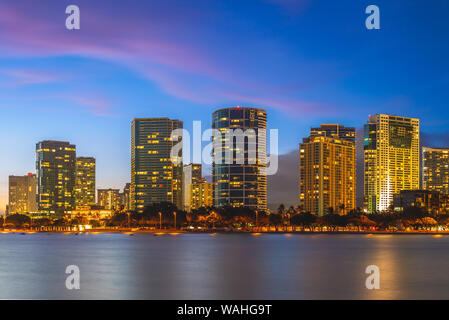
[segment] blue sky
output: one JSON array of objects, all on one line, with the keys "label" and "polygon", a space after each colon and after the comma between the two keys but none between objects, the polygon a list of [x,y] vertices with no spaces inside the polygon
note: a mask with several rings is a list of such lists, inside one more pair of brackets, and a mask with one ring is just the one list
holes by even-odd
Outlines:
[{"label": "blue sky", "polygon": [[[8,174],[22,175],[35,170],[35,142],[46,139],[59,139],[76,143],[78,155],[97,157],[97,186],[121,188],[130,180],[130,121],[136,117],[168,117],[182,119],[189,130],[194,120],[202,120],[204,129],[210,125],[211,112],[218,108],[237,105],[262,107],[268,110],[269,127],[280,129],[280,153],[286,153],[296,148],[310,127],[329,122],[359,127],[367,120],[368,114],[388,113],[421,118],[421,131],[432,137],[447,135],[449,89],[449,2],[444,0],[418,1],[407,0],[377,1],[250,0],[246,1],[214,0],[181,1],[99,0],[43,0],[38,2],[29,0],[0,0],[0,108],[2,112],[0,131],[3,154],[0,161],[0,209],[6,205]],[[70,31],[65,28],[65,7],[71,4],[79,5],[81,12],[81,30]],[[374,3],[380,8],[381,30],[365,29],[365,7]]]}]

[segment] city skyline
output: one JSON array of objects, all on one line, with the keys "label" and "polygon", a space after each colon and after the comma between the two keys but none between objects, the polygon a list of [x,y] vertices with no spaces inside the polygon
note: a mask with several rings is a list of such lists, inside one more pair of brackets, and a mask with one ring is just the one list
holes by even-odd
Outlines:
[{"label": "city skyline", "polygon": [[[145,4],[134,0],[125,8],[99,2],[77,1],[81,9],[82,29],[71,33],[64,29],[65,5],[45,0],[30,13],[25,8],[33,2],[0,4],[0,106],[4,114],[4,122],[0,129],[3,138],[2,148],[11,152],[0,161],[0,211],[4,211],[8,193],[8,176],[34,172],[34,144],[45,139],[69,141],[77,146],[79,154],[97,158],[97,188],[122,188],[129,180],[130,165],[129,156],[130,144],[129,123],[133,118],[163,116],[182,120],[189,131],[193,120],[201,120],[206,128],[211,126],[210,114],[217,109],[234,105],[265,108],[270,115],[269,128],[280,128],[280,153],[284,155],[295,149],[310,128],[323,123],[336,123],[361,128],[368,114],[387,113],[421,119],[420,129],[432,144],[422,144],[428,147],[449,147],[446,123],[449,79],[447,73],[449,48],[446,39],[448,23],[442,12],[447,12],[448,2],[437,1],[431,6],[403,1],[392,3],[377,1],[382,10],[382,29],[372,34],[363,27],[365,5],[352,1],[325,5],[331,8],[324,13],[318,1],[257,1],[258,11],[250,4],[198,3],[198,7],[187,7],[182,16],[170,9],[174,4]],[[218,17],[221,28],[215,31],[205,27]],[[165,21],[176,21],[172,28]],[[183,30],[185,37],[181,37],[178,30]]]},{"label": "city skyline", "polygon": [[[267,201],[266,176],[261,170],[256,179],[252,179],[255,172],[248,164],[252,156],[250,144],[254,144],[258,154],[262,151],[261,160],[266,153],[266,138],[264,132],[261,137],[265,145],[260,149],[249,130],[258,127],[265,130],[267,123],[267,112],[263,109],[236,107],[215,110],[212,115],[214,121],[213,128],[219,130],[222,136],[216,145],[223,153],[221,160],[226,162],[224,149],[229,148],[234,151],[233,164],[215,165],[220,173],[214,177],[214,166],[210,167],[209,178],[216,182],[209,184],[203,176],[202,164],[187,162],[165,166],[165,162],[170,162],[176,139],[183,136],[176,130],[182,130],[182,120],[172,120],[164,117],[154,118],[135,118],[131,124],[131,180],[136,182],[126,183],[121,193],[121,188],[96,188],[95,157],[76,156],[76,146],[67,141],[44,140],[36,144],[36,174],[30,173],[24,176],[9,175],[9,201],[30,201],[25,195],[16,196],[27,187],[28,182],[19,187],[15,179],[25,179],[37,177],[36,196],[39,212],[60,215],[77,207],[98,206],[111,210],[124,204],[124,209],[140,212],[149,205],[165,202],[172,203],[181,210],[190,211],[188,207],[192,197],[198,198],[200,191],[202,199],[208,191],[208,185],[215,189],[214,203],[210,202],[213,207],[241,206],[265,211]],[[296,158],[299,182],[299,192],[288,206],[298,206],[307,211],[321,216],[332,210],[345,214],[359,207],[370,213],[377,211],[384,212],[393,202],[393,197],[404,191],[443,191],[447,189],[447,148],[429,148],[419,142],[419,119],[394,115],[379,114],[371,115],[365,124],[363,137],[356,138],[355,128],[337,124],[323,124],[319,127],[311,127],[309,137],[304,137],[298,151],[292,153]],[[227,146],[227,133],[229,129],[244,130],[250,139],[244,143],[244,153],[236,140],[234,146]],[[367,199],[377,194],[391,199],[373,208]],[[364,188],[365,203],[359,206],[356,202],[356,188]],[[186,172],[189,167],[195,170],[195,179],[188,183]],[[53,197],[48,195],[59,183],[65,186]],[[380,169],[387,159],[395,165],[384,172]],[[364,169],[356,172],[356,163],[365,162]],[[374,183],[370,177],[378,170],[379,181]],[[170,182],[165,191],[160,190],[167,178]],[[197,180],[198,184],[192,196],[191,184]],[[49,207],[66,207],[60,213]],[[254,188],[253,181],[263,181],[262,185]],[[364,175],[365,185],[356,184]],[[238,165],[240,154],[245,164]],[[245,193],[251,197],[238,199]],[[438,158],[433,156],[432,152],[439,152]],[[316,173],[320,183],[314,182]],[[225,181],[223,172],[230,176]],[[246,202],[253,197],[257,202]],[[236,167],[248,167],[245,171]],[[422,162],[418,159],[422,152]],[[236,192],[243,193],[237,197]]]}]

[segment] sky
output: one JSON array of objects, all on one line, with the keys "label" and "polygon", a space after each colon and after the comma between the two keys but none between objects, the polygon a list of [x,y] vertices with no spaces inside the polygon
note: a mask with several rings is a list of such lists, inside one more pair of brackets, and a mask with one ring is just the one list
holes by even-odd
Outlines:
[{"label": "sky", "polygon": [[[198,0],[194,1],[88,0],[0,0],[0,142],[3,153],[0,159],[0,211],[4,210],[7,200],[8,176],[35,172],[35,144],[42,140],[63,140],[76,144],[78,156],[94,156],[97,160],[97,188],[122,188],[130,179],[130,129],[132,119],[138,117],[167,117],[183,120],[185,129],[191,130],[194,120],[202,121],[203,130],[211,126],[211,113],[216,109],[232,106],[267,108],[269,128],[279,129],[279,152],[284,157],[291,157],[310,127],[325,123],[336,123],[361,128],[370,114],[386,113],[420,118],[422,135],[431,146],[449,146],[449,40],[449,0],[372,0],[368,1],[350,0],[335,1],[307,0]],[[81,30],[66,30],[66,6],[75,4],[81,9]],[[380,30],[368,30],[365,26],[365,8],[373,3],[380,8]],[[292,178],[290,182],[275,188],[280,196],[292,192],[297,170],[290,158],[291,168],[281,173]]]}]

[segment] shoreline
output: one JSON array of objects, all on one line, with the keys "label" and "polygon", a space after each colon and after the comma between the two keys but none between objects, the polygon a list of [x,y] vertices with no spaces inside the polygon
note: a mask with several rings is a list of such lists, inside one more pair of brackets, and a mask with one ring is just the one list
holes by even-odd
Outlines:
[{"label": "shoreline", "polygon": [[314,235],[319,234],[346,235],[350,234],[371,235],[441,235],[439,236],[449,235],[449,231],[396,231],[392,232],[386,231],[260,231],[244,230],[246,231],[236,230],[229,231],[225,230],[219,230],[191,231],[170,229],[156,230],[111,229],[93,229],[81,231],[60,231],[56,230],[52,231],[42,231],[22,229],[10,229],[4,230],[0,229],[0,234],[52,234],[50,233],[59,234],[126,234],[130,235],[141,234],[152,234],[156,236],[169,235],[194,234],[206,234],[210,235],[225,234],[248,234],[252,235],[279,234],[291,235],[295,234]]}]

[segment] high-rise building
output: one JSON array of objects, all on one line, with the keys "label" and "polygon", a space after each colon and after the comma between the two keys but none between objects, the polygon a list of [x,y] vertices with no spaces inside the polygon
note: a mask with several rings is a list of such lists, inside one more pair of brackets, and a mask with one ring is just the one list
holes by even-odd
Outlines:
[{"label": "high-rise building", "polygon": [[[213,114],[212,124],[214,129],[221,133],[221,139],[213,139],[213,153],[214,159],[212,167],[214,191],[213,196],[215,207],[231,206],[236,207],[245,207],[262,210],[267,210],[266,141],[267,111],[263,109],[235,107],[216,110]],[[240,139],[235,137],[240,135]]]},{"label": "high-rise building", "polygon": [[108,210],[114,210],[118,209],[121,205],[120,189],[98,189],[98,196],[97,194],[98,201],[98,205]]},{"label": "high-rise building", "polygon": [[199,180],[192,182],[189,186],[190,201],[190,205],[189,210],[195,210],[204,207],[211,207],[213,204],[213,184],[208,182],[204,179],[199,179]]},{"label": "high-rise building", "polygon": [[95,158],[91,157],[77,157],[76,162],[76,179],[75,194],[76,206],[84,206],[91,205],[95,204],[96,176],[96,163]]},{"label": "high-rise building", "polygon": [[27,214],[33,212],[37,212],[36,191],[36,175],[29,173],[28,175],[22,176],[9,176],[9,195],[8,214]]},{"label": "high-rise building", "polygon": [[182,151],[177,156],[172,163],[171,154],[172,149],[177,143],[182,135],[179,131],[176,135],[172,135],[172,132],[177,129],[182,129],[183,123],[179,120],[173,120],[166,118],[142,118],[132,120],[131,161],[131,185],[130,196],[131,210],[142,212],[146,206],[157,203],[166,202],[173,203],[177,208],[182,208]]},{"label": "high-rise building", "polygon": [[190,185],[195,182],[199,182],[202,178],[202,164],[195,164],[191,163],[191,164],[184,165],[183,169],[182,186],[182,202],[183,200],[182,206],[183,210],[190,212],[191,208],[191,202]]},{"label": "high-rise building", "polygon": [[48,214],[54,218],[59,218],[69,211],[75,209],[75,194],[76,172],[76,146],[68,142],[52,141],[47,140],[37,143],[36,148],[36,172],[38,201],[38,210],[42,213]]},{"label": "high-rise building", "polygon": [[433,148],[423,147],[422,155],[423,167],[422,176],[423,174],[423,189],[431,191],[437,191],[443,194],[449,194],[449,148]]},{"label": "high-rise building", "polygon": [[310,131],[310,137],[321,136],[326,136],[336,138],[353,142],[355,144],[355,127],[346,127],[342,125],[336,124],[321,124],[321,127],[312,128]]},{"label": "high-rise building", "polygon": [[123,206],[123,209],[128,211],[129,209],[130,211],[130,183],[126,183],[126,184],[123,190],[123,193],[121,193],[121,202]]},{"label": "high-rise building", "polygon": [[355,208],[356,174],[355,145],[355,140],[351,138],[355,132],[354,128],[346,128],[340,125],[334,125],[339,131],[333,132],[326,130],[331,125],[322,125],[323,129],[315,128],[311,129],[310,137],[304,138],[300,146],[300,159],[299,163],[300,177],[300,194],[299,199],[300,205],[304,210],[321,216],[330,212],[341,214],[345,214]]},{"label": "high-rise building", "polygon": [[408,190],[419,189],[420,171],[419,161],[420,156],[419,147],[419,119],[418,119],[381,114],[369,116],[369,120],[364,127],[364,206],[368,212],[384,211],[392,205],[394,194],[398,194],[403,190]]}]

